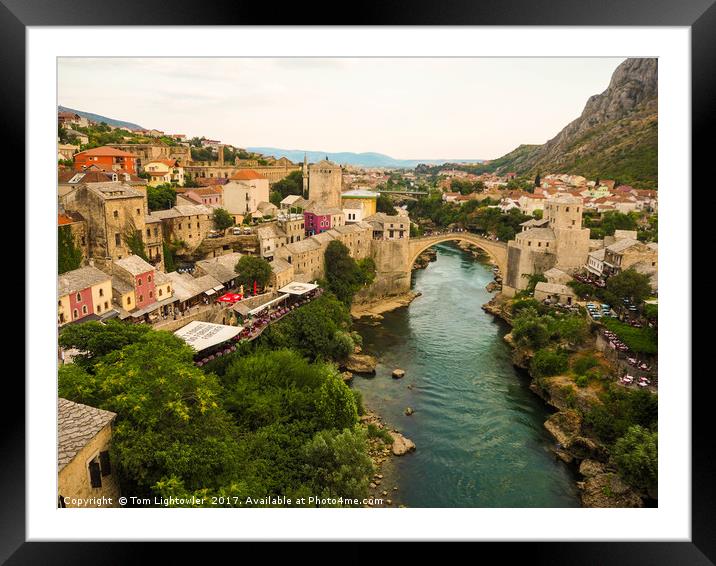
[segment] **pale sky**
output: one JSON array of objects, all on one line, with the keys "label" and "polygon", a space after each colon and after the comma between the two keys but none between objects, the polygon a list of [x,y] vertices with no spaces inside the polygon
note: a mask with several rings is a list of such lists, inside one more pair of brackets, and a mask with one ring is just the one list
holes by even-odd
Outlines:
[{"label": "pale sky", "polygon": [[495,159],[523,143],[542,144],[581,114],[588,97],[606,90],[612,73],[624,58],[275,58],[141,58],[109,59],[59,58],[58,104],[163,131],[216,139],[240,147],[259,146],[322,151],[380,152],[400,159]]}]

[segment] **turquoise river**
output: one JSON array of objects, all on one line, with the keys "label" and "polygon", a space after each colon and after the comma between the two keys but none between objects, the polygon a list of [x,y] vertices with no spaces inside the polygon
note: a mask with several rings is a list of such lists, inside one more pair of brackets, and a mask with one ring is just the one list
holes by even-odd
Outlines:
[{"label": "turquoise river", "polygon": [[[423,293],[407,307],[386,313],[378,326],[363,319],[356,325],[364,340],[364,351],[377,356],[379,361],[375,377],[356,376],[351,385],[361,391],[366,405],[379,414],[388,426],[396,428],[416,443],[417,451],[394,459],[391,474],[400,491],[392,494],[395,502],[410,507],[578,507],[579,503],[573,472],[555,457],[550,448],[554,442],[542,425],[550,412],[540,398],[530,391],[528,375],[512,366],[510,347],[502,340],[509,327],[480,308],[491,296],[484,287],[493,279],[491,269],[451,244],[437,246],[438,258],[425,269],[413,272],[413,289]],[[402,380],[391,379],[393,368],[406,369],[406,375]],[[407,406],[415,410],[411,417],[404,414]]]}]

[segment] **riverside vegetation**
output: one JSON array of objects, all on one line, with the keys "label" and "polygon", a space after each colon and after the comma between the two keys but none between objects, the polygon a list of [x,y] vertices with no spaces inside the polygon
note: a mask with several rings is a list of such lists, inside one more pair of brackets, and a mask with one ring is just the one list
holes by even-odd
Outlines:
[{"label": "riverside vegetation", "polygon": [[[512,332],[506,338],[514,348],[513,359],[516,365],[527,368],[532,378],[532,389],[559,410],[544,424],[558,442],[557,455],[568,463],[577,462],[584,481],[579,483],[583,505],[598,507],[635,507],[656,499],[658,490],[657,457],[658,402],[656,394],[646,390],[631,390],[615,384],[616,369],[594,346],[593,329],[583,313],[568,314],[546,306],[530,298],[519,297],[513,300],[485,305],[488,310],[506,319],[512,326]],[[626,326],[614,319],[604,323],[611,328]]]}]

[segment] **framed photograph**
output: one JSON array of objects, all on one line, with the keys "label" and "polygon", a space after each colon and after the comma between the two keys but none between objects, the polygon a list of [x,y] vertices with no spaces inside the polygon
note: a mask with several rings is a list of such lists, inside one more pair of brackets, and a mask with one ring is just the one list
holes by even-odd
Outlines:
[{"label": "framed photograph", "polygon": [[498,543],[507,557],[556,564],[712,564],[716,559],[712,449],[705,409],[708,379],[692,380],[691,281],[691,186],[705,179],[707,140],[697,144],[695,133],[710,131],[713,116],[716,11],[711,2],[529,3],[399,7],[396,3],[356,14],[355,25],[295,21],[282,12],[260,19],[258,6],[142,3],[44,2],[2,0],[3,106],[7,135],[25,142],[26,344],[25,415],[7,418],[1,558],[9,563],[127,562],[141,543],[156,541],[462,541]]}]

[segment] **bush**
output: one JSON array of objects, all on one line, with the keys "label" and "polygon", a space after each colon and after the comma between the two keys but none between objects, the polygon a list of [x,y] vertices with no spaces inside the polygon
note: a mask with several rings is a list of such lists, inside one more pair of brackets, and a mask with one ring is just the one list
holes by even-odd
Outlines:
[{"label": "bush", "polygon": [[589,382],[589,378],[585,375],[580,375],[575,378],[575,382],[578,387],[583,388],[587,386]]},{"label": "bush", "polygon": [[658,482],[658,433],[647,430],[637,425],[629,428],[626,434],[616,442],[612,452],[612,456],[620,474],[627,483],[639,489],[650,491],[656,489]]},{"label": "bush", "polygon": [[572,368],[575,373],[579,375],[585,374],[591,369],[599,365],[599,361],[594,355],[590,354],[586,354],[578,357],[572,364]]},{"label": "bush", "polygon": [[370,423],[367,428],[367,433],[369,438],[378,438],[382,440],[385,444],[392,445],[393,441],[392,435],[384,428],[379,428],[376,424]]},{"label": "bush", "polygon": [[557,375],[565,372],[568,368],[568,356],[564,352],[542,349],[535,353],[531,361],[530,368],[531,373],[537,378]]}]

